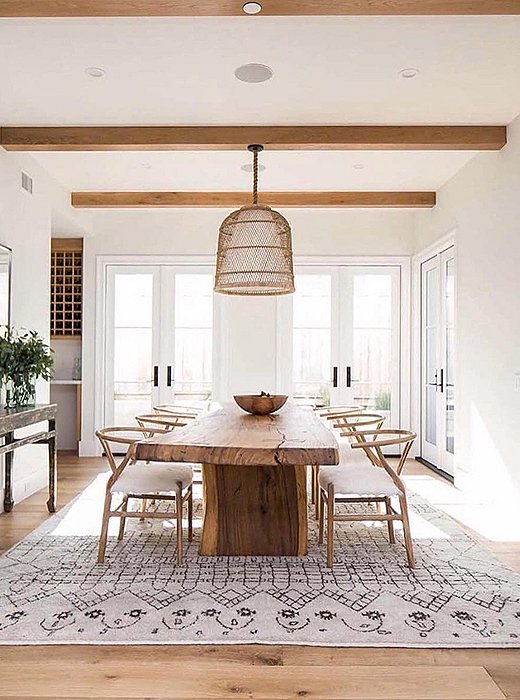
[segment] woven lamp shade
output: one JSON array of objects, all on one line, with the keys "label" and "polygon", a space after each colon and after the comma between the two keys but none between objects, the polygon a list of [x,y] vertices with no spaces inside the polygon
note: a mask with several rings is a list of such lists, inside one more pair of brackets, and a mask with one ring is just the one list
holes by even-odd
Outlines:
[{"label": "woven lamp shade", "polygon": [[278,212],[265,205],[252,204],[233,212],[222,222],[219,231],[214,292],[233,295],[277,295],[294,293],[294,279],[291,230],[288,221]]}]

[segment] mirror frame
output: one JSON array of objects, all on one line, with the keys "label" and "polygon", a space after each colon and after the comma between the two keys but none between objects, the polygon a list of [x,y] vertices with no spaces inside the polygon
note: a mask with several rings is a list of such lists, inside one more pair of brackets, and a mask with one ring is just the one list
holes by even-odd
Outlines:
[{"label": "mirror frame", "polygon": [[8,261],[7,272],[8,276],[7,287],[7,326],[10,327],[11,323],[11,306],[12,284],[12,249],[8,246],[0,242],[0,254],[4,252],[8,254]]}]

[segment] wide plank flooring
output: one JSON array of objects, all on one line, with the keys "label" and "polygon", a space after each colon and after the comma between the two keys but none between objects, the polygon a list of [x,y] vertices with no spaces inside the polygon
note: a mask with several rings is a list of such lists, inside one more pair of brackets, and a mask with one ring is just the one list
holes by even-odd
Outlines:
[{"label": "wide plank flooring", "polygon": [[[117,699],[149,698],[153,700],[220,700],[224,698],[246,698],[250,700],[285,700],[289,698],[306,698],[315,700],[492,700],[499,698],[520,699],[520,650],[411,649],[363,648],[357,649],[278,646],[61,646],[0,647],[0,699]],[[0,515],[0,552],[12,546],[47,518],[44,490],[19,504],[12,513]],[[58,506],[63,506],[73,498],[106,467],[102,459],[79,459],[69,455],[60,455]],[[520,570],[520,542],[485,542],[506,563]],[[428,476],[429,472],[411,461],[409,473]]]}]

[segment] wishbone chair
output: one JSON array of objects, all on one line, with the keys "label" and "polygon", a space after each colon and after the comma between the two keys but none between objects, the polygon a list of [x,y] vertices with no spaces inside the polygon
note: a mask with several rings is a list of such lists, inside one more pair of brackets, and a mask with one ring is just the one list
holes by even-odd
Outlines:
[{"label": "wishbone chair", "polygon": [[[96,435],[100,442],[112,472],[107,482],[98,552],[98,563],[103,563],[106,549],[109,520],[113,517],[120,518],[118,541],[123,539],[126,518],[147,518],[168,520],[175,516],[177,524],[177,562],[181,565],[183,554],[183,542],[182,519],[184,502],[188,504],[188,541],[193,537],[193,492],[192,488],[193,474],[192,465],[181,463],[150,463],[136,461],[134,457],[134,445],[143,439],[143,432],[140,428],[112,427],[96,430]],[[175,502],[175,512],[165,511],[144,512],[127,510],[129,499],[151,499]],[[126,453],[119,463],[116,460],[112,445],[126,445]],[[122,501],[115,507],[111,506],[115,494],[122,494]],[[146,430],[154,434],[163,434],[170,431],[158,428]]]},{"label": "wishbone chair", "polygon": [[[371,464],[355,465],[349,468],[325,467],[320,471],[319,480],[320,507],[319,522],[319,543],[323,542],[325,511],[327,519],[327,566],[333,568],[334,522],[341,521],[353,522],[366,521],[380,521],[387,522],[390,543],[395,544],[394,521],[402,521],[403,531],[408,564],[412,569],[415,565],[407,502],[406,489],[400,475],[416,436],[413,431],[397,429],[361,431],[355,433],[356,440],[351,448],[364,450]],[[335,514],[335,503],[385,503],[386,512],[345,514]],[[391,445],[404,445],[396,469],[389,464],[383,453],[382,448]],[[393,508],[391,501],[395,497],[399,502],[399,512]]]},{"label": "wishbone chair", "polygon": [[[379,430],[382,426],[385,418],[382,414],[358,412],[345,413],[340,417],[335,419],[333,428],[338,430],[341,437],[346,437],[352,443],[354,433],[359,432],[359,429],[371,427]],[[315,517],[319,519],[319,477],[320,465],[312,465],[312,487],[311,492],[314,493]],[[340,444],[340,464],[347,464],[353,461],[359,462],[363,455],[356,455],[355,458],[348,444]]]}]

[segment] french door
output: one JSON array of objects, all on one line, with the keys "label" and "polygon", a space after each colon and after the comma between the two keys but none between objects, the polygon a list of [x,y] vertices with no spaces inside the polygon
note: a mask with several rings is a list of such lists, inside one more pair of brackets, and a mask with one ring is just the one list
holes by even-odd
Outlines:
[{"label": "french door", "polygon": [[422,391],[421,411],[422,423],[421,456],[436,467],[453,476],[454,442],[454,388],[455,384],[454,359],[455,289],[455,265],[454,248],[452,247],[422,263],[421,279],[422,301]]},{"label": "french door", "polygon": [[213,301],[213,278],[210,270],[196,267],[176,267],[168,265],[143,266],[139,265],[108,265],[106,282],[105,391],[104,421],[110,425],[133,425],[137,414],[147,412],[156,404],[176,402],[187,404],[210,398],[212,389]]},{"label": "french door", "polygon": [[284,301],[283,324],[290,327],[292,342],[286,344],[287,364],[282,368],[284,388],[302,402],[341,405],[359,404],[383,413],[391,426],[398,427],[400,418],[400,266],[368,266],[308,267],[297,269],[295,280],[296,291],[291,300]]}]

